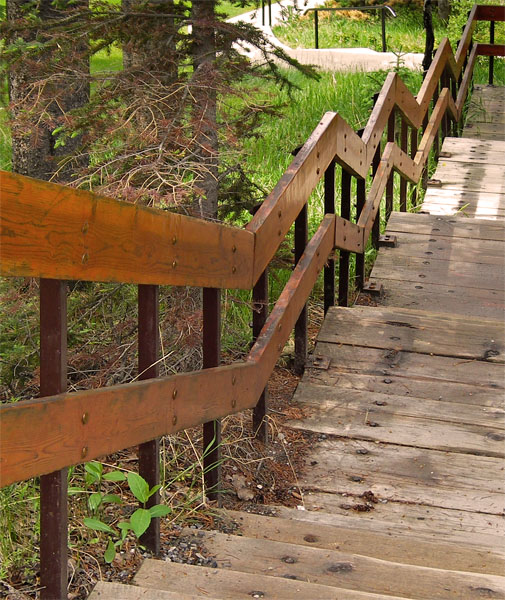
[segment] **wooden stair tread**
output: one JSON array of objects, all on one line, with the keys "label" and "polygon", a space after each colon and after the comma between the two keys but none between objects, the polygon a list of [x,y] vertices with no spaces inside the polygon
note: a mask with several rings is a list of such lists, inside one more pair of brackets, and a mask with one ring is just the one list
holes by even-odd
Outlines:
[{"label": "wooden stair tread", "polygon": [[303,511],[285,508],[279,516],[268,516],[239,511],[222,511],[223,518],[238,523],[241,534],[246,536],[332,550],[336,549],[351,554],[358,554],[406,564],[463,571],[501,575],[505,572],[505,551],[502,554],[466,548],[459,545],[422,540],[410,538],[408,530],[403,536],[374,530],[373,526],[365,530],[358,530],[350,523],[346,526],[322,522],[318,522],[302,519],[308,511]]},{"label": "wooden stair tread", "polygon": [[114,582],[104,582],[102,581],[97,583],[87,600],[224,600],[219,596],[213,596],[196,594],[187,594],[176,591],[159,590],[150,588],[122,584]]},{"label": "wooden stair tread", "polygon": [[349,527],[356,531],[371,531],[390,536],[394,539],[408,537],[414,545],[418,541],[438,544],[446,543],[493,553],[501,558],[505,557],[505,546],[503,542],[503,517],[415,504],[407,504],[395,502],[380,503],[370,512],[355,511],[351,508],[358,500],[348,495],[306,490],[302,493],[305,510],[295,510],[280,506],[274,507],[276,514],[281,517],[317,523],[328,524],[338,527]]},{"label": "wooden stair tread", "polygon": [[437,313],[403,308],[356,306],[352,308],[330,308],[317,338],[321,342],[407,351],[440,356],[449,356],[467,359],[475,359],[484,362],[505,362],[504,325],[503,321],[456,315],[448,313]]},{"label": "wooden stair tread", "polygon": [[[357,591],[420,599],[470,598],[476,589],[487,589],[497,597],[505,597],[505,578],[500,576],[429,568],[402,564],[338,551],[301,546],[294,544],[248,538],[214,532],[199,531],[197,538],[221,568],[253,574],[264,574],[283,579],[295,577],[303,581]],[[137,577],[138,583],[145,585],[144,580]]]},{"label": "wooden stair tread", "polygon": [[[312,583],[284,577],[255,572],[245,572],[231,568],[223,568],[213,569],[208,567],[194,566],[149,559],[142,564],[135,578],[135,582],[145,587],[166,590],[176,589],[186,593],[190,590],[196,590],[203,594],[218,594],[221,600],[250,600],[254,598],[265,598],[273,600],[393,600],[393,596],[356,591]],[[394,600],[402,600],[395,595]]]}]

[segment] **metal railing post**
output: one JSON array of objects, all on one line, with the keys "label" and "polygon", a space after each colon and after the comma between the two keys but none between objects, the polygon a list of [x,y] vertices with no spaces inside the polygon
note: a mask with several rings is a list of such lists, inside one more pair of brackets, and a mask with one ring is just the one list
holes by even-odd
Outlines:
[{"label": "metal railing post", "polygon": [[[138,285],[138,363],[139,379],[148,379],[157,377],[159,373],[158,365],[159,305],[159,288],[155,285]],[[139,461],[139,474],[148,482],[150,489],[160,483],[160,468],[159,439],[155,439],[139,445],[138,455]],[[147,530],[141,537],[141,541],[153,554],[158,555],[160,551],[160,523],[159,518],[153,518]],[[160,504],[160,495],[158,491],[147,500],[147,508]]]},{"label": "metal railing post", "polygon": [[[40,568],[41,600],[62,600],[67,598],[68,572],[68,485],[67,480],[68,468],[60,470],[40,477]],[[40,279],[40,397],[49,396],[65,392],[67,387],[67,281],[48,279]],[[83,448],[81,452],[82,458],[86,458],[87,448]],[[87,415],[81,417],[84,426],[87,422]]]},{"label": "metal railing post", "polygon": [[318,28],[318,11],[317,8],[314,12],[314,17],[315,37],[315,49],[318,49],[319,47]]},{"label": "metal railing post", "polygon": [[[407,212],[407,180],[402,176],[400,176],[400,212]],[[401,120],[400,141],[401,149],[406,153],[408,153],[408,124],[405,119],[402,118]]]},{"label": "metal railing post", "polygon": [[[362,290],[365,282],[365,253],[367,240],[364,241],[363,253],[356,253],[355,258],[355,284],[357,289]],[[366,178],[356,178],[356,223],[366,202]],[[357,130],[357,133],[361,138],[365,130],[364,129]]]},{"label": "metal railing post", "polygon": [[[221,306],[220,300],[221,296],[220,289],[212,288],[203,288],[203,369],[219,366],[220,358]],[[221,500],[219,489],[221,480],[221,423],[219,419],[203,424],[203,455],[204,477],[207,498],[217,500],[219,504]]]},{"label": "metal railing post", "polygon": [[[300,314],[296,322],[294,332],[295,341],[294,360],[294,371],[298,374],[302,374],[305,366],[307,354],[307,305],[305,305]],[[298,263],[305,250],[308,239],[308,214],[307,205],[305,204],[295,221],[295,246],[294,265]]]},{"label": "metal railing post", "polygon": [[[493,85],[494,83],[494,56],[490,56],[489,59],[489,85]],[[490,44],[494,44],[495,40],[495,23],[494,21],[490,21]]]},{"label": "metal railing post", "polygon": [[[268,316],[268,302],[269,298],[268,291],[268,272],[266,268],[259,278],[253,289],[252,299],[253,305],[252,325],[253,339],[253,344],[259,335]],[[252,427],[253,425],[253,435],[265,444],[268,439],[268,430],[266,417],[268,409],[268,388],[265,387],[256,405],[253,410]]]},{"label": "metal railing post", "polygon": [[[344,250],[340,250],[339,255],[339,283],[338,302],[339,306],[348,306],[349,286],[349,263],[350,253]],[[352,179],[350,174],[342,167],[341,182],[341,205],[340,216],[345,219],[350,220],[351,212],[351,183]]]},{"label": "metal railing post", "polygon": [[[385,211],[386,223],[388,222],[390,215],[393,210],[394,186],[394,171],[392,171],[389,176],[386,186],[386,198]],[[387,142],[395,142],[395,132],[396,110],[397,109],[393,108],[388,119],[387,134]]]},{"label": "metal railing post", "polygon": [[[332,254],[328,260],[324,268],[324,313],[326,314],[329,308],[335,305],[335,261]],[[335,161],[332,161],[325,172],[324,185],[324,200],[325,214],[335,214]]]}]

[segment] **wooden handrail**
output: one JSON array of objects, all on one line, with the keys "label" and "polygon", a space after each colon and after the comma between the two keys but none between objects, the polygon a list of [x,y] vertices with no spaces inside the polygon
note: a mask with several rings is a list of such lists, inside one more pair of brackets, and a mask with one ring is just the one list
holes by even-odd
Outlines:
[{"label": "wooden handrail", "polygon": [[[1,274],[53,278],[251,289],[270,262],[292,224],[329,166],[336,160],[346,172],[365,179],[392,112],[397,109],[415,131],[422,127],[444,72],[459,80],[477,19],[505,20],[505,7],[474,7],[455,57],[447,38],[442,42],[416,99],[395,72],[389,74],[361,138],[338,113],[327,112],[245,230],[102,198],[90,193],[1,171],[2,190]],[[460,121],[476,57],[481,54],[505,55],[505,48],[474,44],[456,101],[446,87],[440,93],[413,159],[393,141],[387,143],[357,224],[336,215],[327,215],[307,247],[249,355],[245,363],[96,390],[57,395],[0,407],[0,486],[77,463],[254,406],[324,264],[335,248],[363,254],[388,178],[393,170],[413,183],[419,181],[444,115]]]}]

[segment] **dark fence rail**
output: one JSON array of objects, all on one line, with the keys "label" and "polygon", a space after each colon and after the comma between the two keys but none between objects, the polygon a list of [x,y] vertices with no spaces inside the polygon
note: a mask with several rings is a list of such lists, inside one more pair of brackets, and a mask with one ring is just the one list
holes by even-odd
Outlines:
[{"label": "dark fence rail", "polygon": [[387,52],[386,25],[386,14],[389,13],[392,17],[396,18],[397,16],[396,12],[388,5],[378,5],[376,6],[339,7],[324,8],[326,7],[311,8],[307,9],[304,13],[314,12],[314,23],[315,45],[315,49],[319,49],[319,12],[334,12],[355,10],[358,11],[381,11],[381,26],[382,48],[382,52]]},{"label": "dark fence rail", "polygon": [[[245,230],[139,207],[89,193],[0,171],[2,190],[1,235],[2,258],[1,275],[41,277],[41,398],[0,407],[0,482],[2,486],[41,474],[41,598],[66,598],[67,570],[67,467],[139,444],[139,470],[152,487],[159,477],[158,437],[204,423],[204,442],[212,447],[206,466],[219,462],[219,418],[253,407],[253,427],[266,440],[267,381],[291,332],[295,327],[297,361],[300,366],[305,359],[307,327],[303,309],[320,271],[325,268],[325,310],[335,302],[334,250],[339,249],[339,304],[346,305],[349,291],[349,253],[363,255],[370,235],[375,246],[379,241],[378,221],[382,196],[386,193],[385,215],[392,209],[390,191],[395,172],[401,176],[402,186],[401,210],[408,210],[406,184],[422,181],[430,150],[438,148],[440,135],[447,135],[449,119],[455,127],[460,123],[477,56],[505,56],[505,46],[471,44],[477,20],[505,21],[505,6],[474,6],[455,56],[447,39],[441,43],[419,92],[415,98],[395,72],[387,77],[364,130],[357,135],[338,113],[326,113]],[[129,384],[66,394],[66,279],[128,282],[139,284],[139,370],[142,379]],[[204,288],[204,370],[157,379],[157,286],[162,284],[198,286]],[[255,342],[245,362],[219,367],[220,287],[253,289]],[[268,292],[265,271],[294,221],[296,225],[296,267],[271,313],[267,316]],[[306,212],[309,195],[324,178],[326,214],[312,240],[307,241]],[[142,539],[156,553],[160,539],[157,519]],[[335,214],[334,184],[337,164],[342,178],[341,215]],[[219,484],[219,470],[210,470],[205,483],[216,496]],[[352,179],[357,179],[357,222],[351,222]],[[395,142],[395,114],[401,119],[400,146]],[[364,283],[363,262],[359,262],[358,285]],[[367,177],[373,178],[369,193],[365,195]]]}]

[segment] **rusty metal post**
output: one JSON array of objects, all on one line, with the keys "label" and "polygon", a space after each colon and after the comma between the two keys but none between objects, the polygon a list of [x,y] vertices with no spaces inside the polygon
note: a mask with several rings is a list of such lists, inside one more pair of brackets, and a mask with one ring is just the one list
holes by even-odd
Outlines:
[{"label": "rusty metal post", "polygon": [[[433,149],[435,160],[439,161],[438,160],[440,151],[440,141],[439,137],[440,131],[440,126],[436,133],[433,143]],[[434,109],[439,97],[439,91],[440,81],[436,87],[434,91],[432,103],[432,111]]]},{"label": "rusty metal post", "polygon": [[[266,269],[259,278],[253,289],[252,299],[253,301],[253,315],[252,319],[253,343],[258,337],[268,316],[268,272]],[[268,440],[268,424],[266,419],[268,408],[268,389],[266,386],[253,410],[253,432],[254,436],[265,444]]]},{"label": "rusty metal post", "polygon": [[[357,288],[362,291],[365,280],[365,253],[367,242],[366,239],[364,242],[363,253],[357,253],[355,259],[355,284]],[[366,178],[356,178],[356,223],[358,220],[366,200]],[[361,129],[356,132],[361,138],[365,130],[364,129]]]},{"label": "rusty metal post", "polygon": [[[302,374],[305,366],[307,354],[307,306],[305,305],[300,314],[295,324],[294,334],[295,336],[294,362],[294,371],[298,374]],[[304,205],[295,221],[295,246],[294,265],[298,263],[305,250],[308,239],[308,216],[307,205]]]},{"label": "rusty metal post", "polygon": [[[332,253],[331,258],[329,258],[324,268],[324,314],[326,314],[329,308],[335,305],[335,266],[334,253]],[[325,172],[324,185],[324,200],[325,214],[335,214],[335,161],[332,161]]]},{"label": "rusty metal post", "polygon": [[[378,211],[372,227],[371,237],[373,247],[377,250],[379,247],[380,227],[381,209],[380,211],[380,204]],[[374,178],[379,166],[381,157],[381,145],[380,140],[374,154],[372,161],[372,182]],[[373,107],[376,104],[380,93],[375,93],[373,96]]]},{"label": "rusty metal post", "polygon": [[[221,313],[220,290],[213,288],[203,288],[203,368],[209,368],[218,366],[220,362],[220,353]],[[221,502],[220,492],[221,472],[221,424],[220,419],[203,424],[203,452],[204,479],[207,498]]]},{"label": "rusty metal post", "polygon": [[[489,85],[494,85],[494,56],[491,55],[489,58],[489,78],[488,76]],[[495,44],[495,21],[490,21],[490,44]]]},{"label": "rusty metal post", "polygon": [[[155,285],[138,285],[138,363],[139,379],[145,379],[156,378],[159,373],[158,362],[159,346],[158,341],[159,333],[159,288]],[[147,482],[151,488],[160,484],[160,458],[159,439],[155,439],[139,445],[138,453],[139,461],[139,473]],[[140,539],[141,543],[155,555],[160,554],[160,518],[153,518],[149,527]],[[158,491],[148,499],[147,508],[160,503],[160,495]]]},{"label": "rusty metal post", "polygon": [[[66,468],[40,477],[40,566],[41,600],[62,600],[67,598],[68,576],[67,572],[68,550],[68,487],[67,479],[68,471]],[[64,393],[67,388],[67,285],[65,281],[45,279],[40,279],[40,397]],[[82,448],[82,457],[86,456],[87,448]]]},{"label": "rusty metal post", "polygon": [[[413,160],[416,155],[418,147],[418,131],[413,126],[411,130],[410,141],[410,155]],[[412,189],[411,198],[411,207],[415,207],[417,203],[417,189],[416,184],[412,184],[411,189]]]},{"label": "rusty metal post", "polygon": [[[404,177],[400,177],[400,212],[407,212],[407,181]],[[401,126],[400,139],[401,149],[406,153],[408,153],[408,124],[405,119],[401,118]]]},{"label": "rusty metal post", "polygon": [[[339,306],[348,306],[349,286],[349,260],[350,254],[348,251],[340,250],[339,255],[339,281],[338,302]],[[341,184],[341,208],[340,213],[341,217],[350,220],[351,210],[351,183],[352,179],[350,174],[342,167]]]},{"label": "rusty metal post", "polygon": [[[394,172],[391,172],[386,185],[386,209],[385,213],[386,219],[386,223],[388,222],[390,215],[393,210],[394,184]],[[388,119],[387,134],[387,142],[395,142],[395,129],[396,113],[396,109],[393,109]]]},{"label": "rusty metal post", "polygon": [[[422,186],[425,191],[427,189],[428,175],[428,160],[423,170],[422,176],[421,181],[422,179]],[[428,126],[429,120],[429,111],[427,111],[423,119],[422,128],[423,135],[426,130]]]}]

